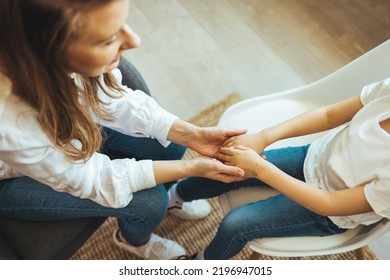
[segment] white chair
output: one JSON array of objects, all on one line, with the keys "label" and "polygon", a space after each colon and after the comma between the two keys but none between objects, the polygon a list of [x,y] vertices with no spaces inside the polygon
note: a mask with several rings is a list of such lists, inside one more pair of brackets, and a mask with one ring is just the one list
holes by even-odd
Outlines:
[{"label": "white chair", "polygon": [[[335,72],[315,82],[302,87],[278,93],[251,98],[241,101],[230,107],[222,116],[218,125],[222,127],[239,128],[247,128],[249,132],[255,132],[316,107],[333,103],[351,96],[358,95],[364,85],[390,77],[390,39]],[[253,258],[259,258],[259,254],[280,257],[300,257],[333,254],[355,250],[357,259],[364,259],[364,249],[367,244],[390,230],[390,223],[388,219],[383,219],[379,222],[370,226],[360,226],[344,233],[327,237],[296,237],[255,239],[247,244],[254,252]],[[266,190],[257,188],[241,188],[219,196],[219,200],[224,214],[236,207],[253,201],[257,201],[276,194],[277,192],[270,188]],[[269,148],[307,144],[318,138],[320,134],[306,136],[283,140],[273,144]]]}]

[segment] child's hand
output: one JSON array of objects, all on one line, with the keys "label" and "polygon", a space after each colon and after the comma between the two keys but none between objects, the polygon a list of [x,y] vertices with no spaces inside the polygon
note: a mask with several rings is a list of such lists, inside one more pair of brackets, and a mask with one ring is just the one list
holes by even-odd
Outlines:
[{"label": "child's hand", "polygon": [[221,148],[219,153],[217,154],[217,158],[223,162],[228,165],[236,166],[242,169],[245,173],[245,177],[257,177],[260,170],[266,161],[257,152],[252,149],[242,146],[235,147],[227,147]]},{"label": "child's hand", "polygon": [[231,137],[224,142],[222,146],[225,147],[231,147],[244,146],[252,149],[258,153],[256,154],[261,154],[266,146],[265,142],[264,144],[260,133],[255,133],[257,134],[246,134],[238,136]]}]

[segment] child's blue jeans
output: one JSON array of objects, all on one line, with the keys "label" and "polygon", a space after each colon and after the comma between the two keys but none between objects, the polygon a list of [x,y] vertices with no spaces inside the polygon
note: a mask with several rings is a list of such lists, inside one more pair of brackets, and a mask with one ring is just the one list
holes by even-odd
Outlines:
[{"label": "child's blue jeans", "polygon": [[[229,259],[238,253],[243,249],[247,242],[258,238],[273,237],[312,236],[325,236],[344,232],[346,229],[339,228],[328,218],[317,214],[305,208],[281,194],[265,200],[248,204],[230,211],[223,219],[214,238],[204,252],[205,259]],[[181,197],[187,201],[208,197],[209,198],[217,196],[227,191],[243,187],[254,187],[261,188],[266,186],[264,183],[256,179],[249,179],[244,181],[225,184],[220,182],[202,178],[190,178],[179,183],[178,190]],[[303,165],[307,152],[309,146],[291,147],[280,149],[272,150],[264,152],[268,160],[280,169],[295,178],[304,181]]]}]

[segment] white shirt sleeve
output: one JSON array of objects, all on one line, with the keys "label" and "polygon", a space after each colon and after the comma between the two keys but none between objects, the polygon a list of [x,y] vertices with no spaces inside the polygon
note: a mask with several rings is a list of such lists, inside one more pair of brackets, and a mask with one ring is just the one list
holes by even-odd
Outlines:
[{"label": "white shirt sleeve", "polygon": [[372,101],[380,98],[385,96],[389,96],[390,94],[390,78],[389,78],[382,81],[372,83],[363,87],[361,94],[361,98],[362,104],[366,105],[367,104]]},{"label": "white shirt sleeve", "polygon": [[[91,158],[86,161],[75,162],[67,160],[63,153],[57,149],[49,140],[38,123],[36,111],[17,97],[8,93],[9,84],[5,89],[1,87],[0,112],[0,179],[22,176],[27,176],[49,186],[57,191],[66,192],[78,197],[92,200],[104,206],[117,208],[126,206],[132,199],[133,193],[146,188],[150,188],[156,186],[152,161],[148,160],[137,161],[133,159],[123,159],[111,160],[106,155],[98,153],[93,154]],[[162,109],[152,98],[143,93],[124,88],[127,93],[119,99],[110,100],[111,102],[108,109],[115,113],[116,122],[101,122],[101,124],[132,136],[154,137],[164,145],[168,145],[167,136],[169,130],[176,117]],[[103,97],[108,98],[107,94],[101,93]]]},{"label": "white shirt sleeve", "polygon": [[[122,89],[126,92],[122,95],[117,93],[112,93],[120,98],[110,99],[101,89],[99,92],[99,98],[103,101],[109,103],[106,107],[109,112],[113,113],[115,120],[114,122],[100,120],[95,117],[96,122],[104,126],[133,137],[141,137],[156,138],[165,148],[171,143],[167,139],[168,133],[173,123],[177,118],[176,116],[168,112],[159,106],[159,105],[154,99],[143,92],[138,90],[134,91],[122,85]],[[118,68],[113,71],[114,76],[120,84],[122,77]]]},{"label": "white shirt sleeve", "polygon": [[[389,189],[390,179],[385,179],[381,180],[377,180],[370,183],[366,185],[364,189],[365,195],[374,212],[383,217],[390,218],[390,193]],[[389,168],[387,168],[387,172],[390,172]]]}]

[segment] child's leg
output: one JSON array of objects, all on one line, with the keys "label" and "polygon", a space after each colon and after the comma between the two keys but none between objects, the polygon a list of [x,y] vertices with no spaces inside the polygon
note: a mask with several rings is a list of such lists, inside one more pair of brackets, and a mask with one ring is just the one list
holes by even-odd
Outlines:
[{"label": "child's leg", "polygon": [[[316,235],[327,234],[333,234],[339,229],[325,217],[321,217],[297,204],[283,195],[278,196],[259,202],[245,205],[229,212],[223,220],[215,237],[211,243],[204,252],[205,259],[227,259],[232,257],[242,250],[248,241],[258,238],[282,236]],[[217,196],[230,190],[236,189],[245,186],[266,186],[264,183],[256,179],[249,179],[244,181],[225,184],[220,182],[202,178],[190,178],[183,181],[178,184],[178,192],[184,201],[201,198],[209,198]],[[291,176],[300,180],[304,180],[303,165],[308,150],[308,146],[301,147],[290,147],[281,149],[277,149],[264,152],[268,160],[280,169]],[[322,229],[327,227],[329,221],[330,226],[330,230]],[[337,230],[333,231],[334,226]]]},{"label": "child's leg", "polygon": [[325,236],[340,233],[345,231],[345,229],[341,229],[335,225],[326,217],[318,215],[303,207],[281,194],[263,201],[245,205],[235,209],[227,214],[221,223],[217,233],[210,244],[203,253],[204,259],[228,259],[236,255],[243,249],[247,242],[258,238],[277,237],[308,236]]},{"label": "child's leg", "polygon": [[[196,177],[195,177],[180,181],[177,187],[177,192],[184,201],[189,201],[204,198],[210,198],[218,196],[230,190],[237,189],[241,187],[254,186],[265,186],[264,183],[257,179],[251,179],[227,184],[209,179]],[[307,151],[309,146],[303,146],[301,147],[291,147],[266,151],[264,154],[270,162],[286,173],[295,178],[304,181],[303,166]]]}]

